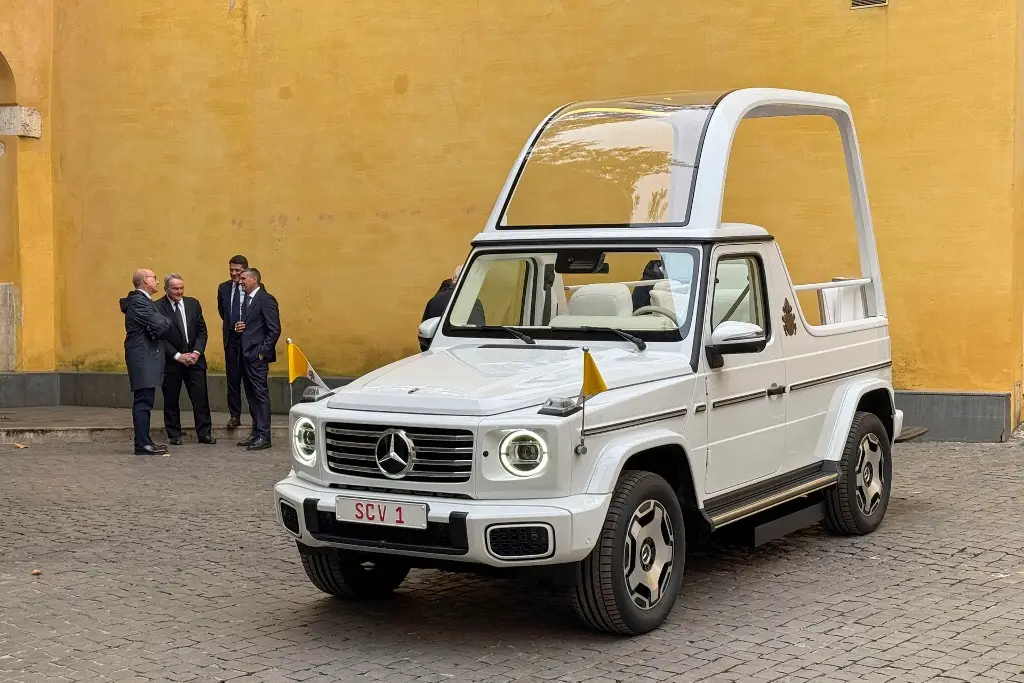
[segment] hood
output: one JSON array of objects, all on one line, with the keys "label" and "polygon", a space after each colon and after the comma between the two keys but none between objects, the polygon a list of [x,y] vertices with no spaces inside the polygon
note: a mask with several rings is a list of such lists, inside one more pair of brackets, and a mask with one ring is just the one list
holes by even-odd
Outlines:
[{"label": "hood", "polygon": [[[345,386],[327,401],[328,407],[338,409],[456,415],[490,415],[542,404],[547,398],[579,395],[582,383],[582,351],[578,348],[556,348],[540,345],[503,345],[451,347],[406,358],[362,377]],[[677,351],[654,351],[649,348],[641,353],[619,348],[598,349],[591,352],[609,390],[692,373],[687,355]]]},{"label": "hood", "polygon": [[143,296],[136,290],[132,290],[124,297],[119,300],[120,309],[122,313],[127,313],[128,308],[130,303],[130,298],[134,296]]}]

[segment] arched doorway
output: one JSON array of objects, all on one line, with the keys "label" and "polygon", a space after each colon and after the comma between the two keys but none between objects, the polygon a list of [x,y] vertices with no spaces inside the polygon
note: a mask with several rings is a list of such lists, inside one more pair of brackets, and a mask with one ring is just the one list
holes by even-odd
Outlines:
[{"label": "arched doorway", "polygon": [[[2,133],[11,131],[0,130],[0,371],[12,371],[16,369],[17,345],[17,314],[18,304],[17,287],[19,271],[17,195],[17,158],[18,136]],[[0,106],[17,104],[15,81],[13,72],[4,55],[0,51]]]}]

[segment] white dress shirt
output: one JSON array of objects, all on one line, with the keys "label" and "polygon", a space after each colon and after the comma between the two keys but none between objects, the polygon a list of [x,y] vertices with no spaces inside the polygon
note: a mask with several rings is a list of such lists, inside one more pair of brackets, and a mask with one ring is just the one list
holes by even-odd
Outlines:
[{"label": "white dress shirt", "polygon": [[[177,302],[170,300],[172,312],[176,310],[181,319],[184,332],[185,341],[187,345],[189,340],[188,338],[187,319],[185,312],[184,301],[183,299]],[[173,359],[177,360],[181,357],[181,353],[176,352]]]}]

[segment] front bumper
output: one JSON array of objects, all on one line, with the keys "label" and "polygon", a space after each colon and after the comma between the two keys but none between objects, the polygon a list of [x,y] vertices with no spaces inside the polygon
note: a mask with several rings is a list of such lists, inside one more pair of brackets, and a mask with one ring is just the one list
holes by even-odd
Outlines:
[{"label": "front bumper", "polygon": [[[339,548],[481,564],[497,567],[550,565],[579,561],[589,554],[599,537],[610,501],[610,495],[580,495],[561,498],[536,500],[477,500],[398,495],[387,493],[352,491],[316,485],[291,474],[275,485],[275,508],[278,521],[290,535],[308,546]],[[418,530],[338,522],[335,515],[335,500],[338,495],[358,496],[372,501],[418,503],[427,505],[428,530]],[[544,526],[550,535],[549,550],[545,556],[520,559],[502,559],[493,554],[487,541],[489,529],[494,526],[512,524]],[[290,515],[287,524],[283,514]],[[299,529],[296,534],[289,526]]]}]

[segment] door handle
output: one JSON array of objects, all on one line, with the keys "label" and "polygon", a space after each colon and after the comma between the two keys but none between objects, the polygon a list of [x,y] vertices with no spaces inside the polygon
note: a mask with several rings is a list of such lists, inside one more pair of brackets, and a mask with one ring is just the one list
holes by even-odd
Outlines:
[{"label": "door handle", "polygon": [[768,397],[775,396],[784,394],[787,388],[783,385],[779,386],[777,383],[773,383],[766,391]]}]

